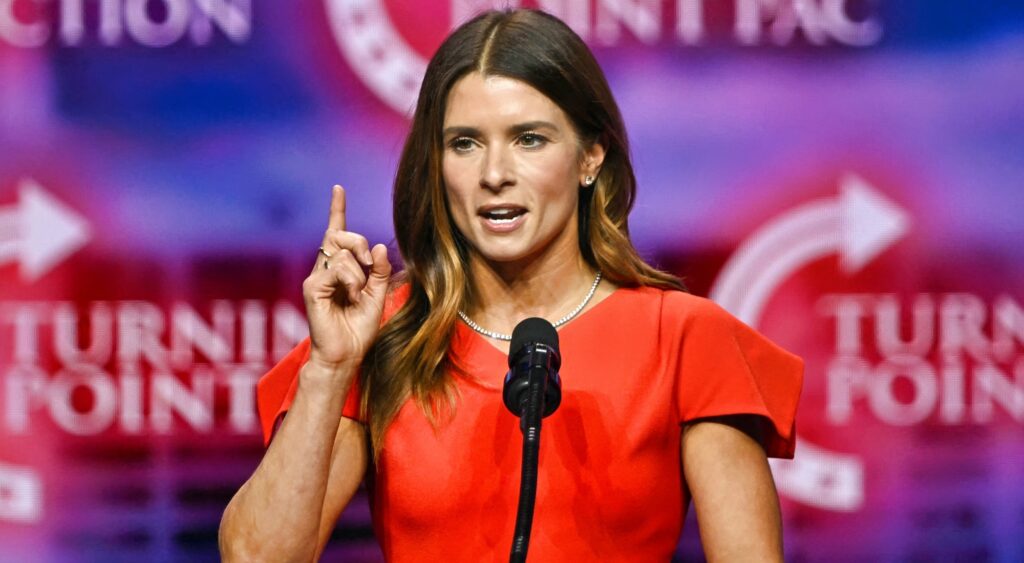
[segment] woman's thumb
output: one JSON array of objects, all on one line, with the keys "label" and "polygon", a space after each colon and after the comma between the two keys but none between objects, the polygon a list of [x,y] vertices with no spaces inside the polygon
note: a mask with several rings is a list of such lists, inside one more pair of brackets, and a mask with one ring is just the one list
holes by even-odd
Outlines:
[{"label": "woman's thumb", "polygon": [[385,296],[389,285],[392,268],[388,258],[387,246],[380,244],[376,244],[371,250],[371,255],[373,262],[370,268],[366,284],[366,288],[373,297],[379,299],[383,302]]}]

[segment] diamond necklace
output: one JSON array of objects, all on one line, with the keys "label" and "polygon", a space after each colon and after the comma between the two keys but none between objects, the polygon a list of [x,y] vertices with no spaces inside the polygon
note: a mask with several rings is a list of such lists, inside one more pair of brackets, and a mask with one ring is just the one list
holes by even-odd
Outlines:
[{"label": "diamond necklace", "polygon": [[[595,293],[603,274],[599,270],[588,292],[581,303],[572,311],[560,319],[553,323],[553,327],[557,328],[577,316],[592,298]],[[460,309],[457,314],[470,328],[482,335],[495,339],[506,341],[511,341],[511,335],[499,333],[485,329],[472,320]]]}]

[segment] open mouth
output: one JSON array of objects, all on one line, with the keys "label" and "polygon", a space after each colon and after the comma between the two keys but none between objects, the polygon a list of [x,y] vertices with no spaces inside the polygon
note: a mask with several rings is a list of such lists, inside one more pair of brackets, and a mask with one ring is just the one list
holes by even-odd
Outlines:
[{"label": "open mouth", "polygon": [[480,212],[480,216],[497,225],[508,224],[514,223],[517,219],[526,213],[527,209],[519,207],[494,207],[496,208],[485,209]]}]

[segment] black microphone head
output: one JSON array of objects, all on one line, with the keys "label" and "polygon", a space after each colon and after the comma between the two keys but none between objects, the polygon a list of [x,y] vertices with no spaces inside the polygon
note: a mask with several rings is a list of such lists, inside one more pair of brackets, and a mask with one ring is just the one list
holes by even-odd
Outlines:
[{"label": "black microphone head", "polygon": [[517,416],[523,416],[531,378],[530,373],[536,374],[536,369],[542,369],[546,375],[541,383],[543,391],[542,416],[547,417],[555,411],[561,402],[560,378],[558,373],[561,363],[558,334],[553,325],[543,318],[528,318],[518,323],[512,332],[509,359],[510,372],[506,375],[503,391],[503,402],[510,411]]},{"label": "black microphone head", "polygon": [[524,345],[531,343],[540,343],[552,348],[557,354],[559,351],[559,341],[557,332],[552,324],[543,318],[533,317],[524,320],[517,324],[513,331],[511,338],[510,353],[510,361]]}]

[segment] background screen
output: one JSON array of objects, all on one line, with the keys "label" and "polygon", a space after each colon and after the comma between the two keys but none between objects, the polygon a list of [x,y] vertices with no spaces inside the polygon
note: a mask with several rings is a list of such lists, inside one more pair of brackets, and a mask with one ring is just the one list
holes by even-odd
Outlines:
[{"label": "background screen", "polygon": [[[418,2],[391,0],[0,0],[0,561],[216,561],[216,531],[224,506],[262,458],[253,389],[257,378],[307,334],[300,291],[325,227],[332,184],[347,187],[349,229],[393,247],[390,186],[426,61],[452,27],[493,3],[485,1]],[[544,8],[565,20],[593,47],[624,113],[640,186],[630,231],[645,259],[674,273],[807,362],[796,461],[773,464],[783,510],[788,561],[1024,561],[1024,205],[1024,3],[992,0],[549,0],[493,4]],[[340,521],[324,560],[379,561],[363,491]],[[677,554],[682,561],[702,558],[692,513]]]}]

